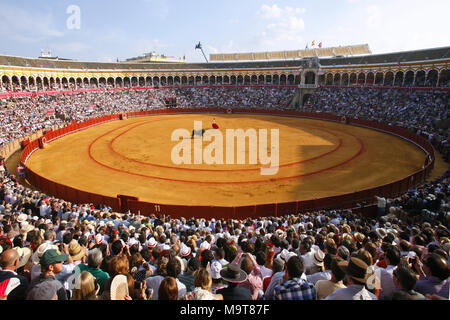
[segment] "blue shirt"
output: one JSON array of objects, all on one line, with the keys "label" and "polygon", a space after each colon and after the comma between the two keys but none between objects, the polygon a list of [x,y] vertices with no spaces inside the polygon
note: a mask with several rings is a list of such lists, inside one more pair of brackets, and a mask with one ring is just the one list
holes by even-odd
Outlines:
[{"label": "blue shirt", "polygon": [[274,290],[274,300],[317,300],[316,290],[313,284],[300,278],[294,278],[286,281],[280,285],[276,286]]}]

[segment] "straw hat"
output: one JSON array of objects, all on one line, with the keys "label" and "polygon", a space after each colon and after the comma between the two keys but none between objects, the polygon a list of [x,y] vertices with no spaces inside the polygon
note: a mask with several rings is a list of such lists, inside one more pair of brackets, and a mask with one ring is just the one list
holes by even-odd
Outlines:
[{"label": "straw hat", "polygon": [[73,260],[76,261],[80,260],[85,256],[86,252],[86,248],[80,245],[76,240],[72,240],[69,244],[69,253]]},{"label": "straw hat", "polygon": [[125,300],[125,296],[129,294],[127,277],[124,275],[116,275],[113,279],[111,285],[110,291],[111,295],[111,300]]},{"label": "straw hat", "polygon": [[19,256],[19,262],[17,268],[20,268],[26,265],[30,258],[32,254],[32,252],[30,248],[26,247],[20,248],[22,247],[15,247],[14,250],[16,250]]},{"label": "straw hat", "polygon": [[42,243],[38,248],[33,254],[32,256],[32,260],[35,264],[39,264],[40,263],[40,259],[45,252],[50,249],[57,249],[59,248],[55,245],[48,243]]}]

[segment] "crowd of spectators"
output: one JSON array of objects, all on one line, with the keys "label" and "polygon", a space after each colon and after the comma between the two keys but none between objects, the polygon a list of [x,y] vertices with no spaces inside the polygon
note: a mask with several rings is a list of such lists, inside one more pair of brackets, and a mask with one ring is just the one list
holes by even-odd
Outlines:
[{"label": "crowd of spectators", "polygon": [[157,89],[87,92],[45,95],[17,96],[0,100],[0,147],[14,140],[28,135],[39,130],[51,129],[54,125],[61,127],[73,121],[82,121],[94,117],[130,111],[136,111],[154,109],[161,109],[167,107],[165,99],[176,98],[177,108],[218,106],[223,107],[255,107],[286,108],[296,89],[290,88],[269,88],[261,87],[233,88],[218,88],[174,89]]},{"label": "crowd of spectators", "polygon": [[388,89],[384,90],[361,88],[319,88],[308,100],[303,110],[307,111],[331,113],[341,115],[352,118],[370,120],[406,128],[420,135],[424,135],[437,149],[443,156],[446,161],[450,161],[450,134],[448,128],[448,124],[450,113],[449,105],[450,99],[449,91],[408,90],[396,89]]},{"label": "crowd of spectators", "polygon": [[[25,187],[1,165],[0,215],[0,299],[17,300],[224,300],[346,300],[449,299],[450,207],[449,173],[412,190],[395,199],[385,199],[383,213],[375,218],[362,217],[349,210],[323,210],[277,217],[237,220],[183,218],[175,219],[165,215],[142,216],[131,213],[118,213],[103,205],[71,203]],[[437,130],[436,118],[447,119],[448,96],[441,93],[407,93],[394,91],[369,91],[320,89],[310,100],[314,112],[332,112],[347,116],[377,120],[414,129],[420,134],[428,134],[430,139],[447,138],[448,133]],[[182,106],[191,107],[217,103],[227,98],[225,91],[185,91],[171,91],[144,91],[29,98],[39,111],[52,107],[67,118],[50,117],[44,121],[65,121],[120,111],[163,107],[164,99],[174,94]],[[5,101],[3,122],[16,126],[15,117],[27,116],[22,125],[32,131],[31,125],[43,125],[32,105]],[[246,91],[244,95],[255,95],[256,99],[245,98],[240,102],[250,106],[259,101],[258,93]],[[9,117],[14,106],[22,110]],[[272,92],[260,91],[261,96],[277,94]]]}]

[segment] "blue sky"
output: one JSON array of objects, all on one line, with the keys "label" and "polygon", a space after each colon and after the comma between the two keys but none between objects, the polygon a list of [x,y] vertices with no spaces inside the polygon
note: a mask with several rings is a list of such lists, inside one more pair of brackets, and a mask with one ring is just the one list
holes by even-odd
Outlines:
[{"label": "blue sky", "polygon": [[[152,51],[170,56],[186,57],[189,62],[205,61],[200,51],[194,49],[196,43],[201,40],[205,54],[218,53],[287,50],[303,49],[315,39],[316,44],[322,41],[324,46],[335,46],[368,43],[373,53],[379,53],[446,46],[450,46],[450,25],[448,17],[450,10],[450,0],[430,0],[426,1],[410,0],[299,0],[282,1],[260,0],[232,0],[220,1],[193,0],[189,1],[173,0],[133,0],[127,1],[105,0],[30,0],[10,1],[0,0],[0,54],[37,57],[42,49],[50,49],[55,56],[88,61],[113,61],[136,56]],[[72,4],[80,9],[80,28],[68,28],[67,23],[74,16],[66,11]]]}]

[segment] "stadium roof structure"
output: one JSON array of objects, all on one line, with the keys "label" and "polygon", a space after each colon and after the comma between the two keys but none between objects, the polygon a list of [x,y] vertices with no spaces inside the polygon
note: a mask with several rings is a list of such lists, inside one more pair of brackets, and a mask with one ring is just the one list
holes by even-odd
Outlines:
[{"label": "stadium roof structure", "polygon": [[[4,55],[0,55],[0,66],[11,67],[34,68],[75,70],[137,70],[204,70],[227,69],[250,68],[265,68],[298,67],[307,59],[275,60],[263,61],[237,61],[205,63],[141,63],[121,62],[117,63],[107,62],[95,62],[68,60],[59,60],[32,58]],[[421,61],[446,60],[450,59],[450,46],[445,47],[388,53],[345,57],[337,57],[319,58],[320,64],[322,67],[331,66],[366,65],[379,64],[398,64]]]},{"label": "stadium roof structure", "polygon": [[361,45],[342,46],[336,47],[318,48],[314,48],[302,50],[284,51],[245,53],[232,53],[210,54],[210,61],[242,61],[265,60],[302,59],[300,58],[321,57],[352,56],[357,55],[372,54],[368,44],[363,44]]}]

